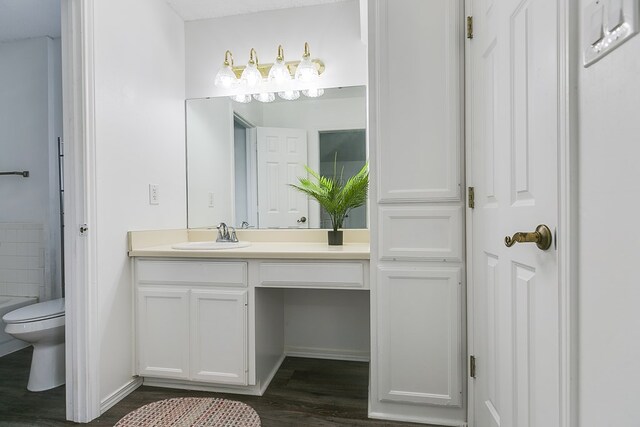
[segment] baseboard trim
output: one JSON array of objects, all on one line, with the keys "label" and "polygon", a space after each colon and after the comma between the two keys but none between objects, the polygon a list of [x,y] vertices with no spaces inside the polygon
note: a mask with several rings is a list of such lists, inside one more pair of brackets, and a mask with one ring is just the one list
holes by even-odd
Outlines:
[{"label": "baseboard trim", "polygon": [[100,408],[100,414],[104,413],[116,404],[127,396],[132,392],[143,384],[143,379],[139,377],[134,377],[127,383],[121,387],[113,393],[101,401]]},{"label": "baseboard trim", "polygon": [[30,344],[15,338],[1,344],[0,345],[0,357],[2,357],[30,346]]},{"label": "baseboard trim", "polygon": [[286,346],[284,351],[285,356],[309,358],[325,359],[334,360],[370,362],[370,353],[366,351],[348,350],[338,349],[318,348],[310,347]]},{"label": "baseboard trim", "polygon": [[391,421],[408,422],[451,427],[468,427],[468,423],[464,422],[442,419],[425,417],[409,416],[405,416],[393,414],[389,414],[380,412],[369,412],[368,417],[372,419]]},{"label": "baseboard trim", "polygon": [[222,393],[227,393],[258,396],[261,396],[261,391],[258,385],[248,386],[216,385],[212,384],[193,382],[185,380],[164,379],[156,378],[149,378],[145,377],[143,383],[145,386],[156,387],[180,389],[187,390],[204,391]]}]

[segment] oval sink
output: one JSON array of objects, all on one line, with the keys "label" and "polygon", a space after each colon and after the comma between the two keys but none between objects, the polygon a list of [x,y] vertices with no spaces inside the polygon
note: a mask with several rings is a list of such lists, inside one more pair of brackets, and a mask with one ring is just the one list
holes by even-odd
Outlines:
[{"label": "oval sink", "polygon": [[183,250],[214,250],[233,249],[246,247],[250,246],[251,243],[247,241],[231,242],[216,242],[206,241],[204,242],[188,242],[172,245],[172,249]]}]

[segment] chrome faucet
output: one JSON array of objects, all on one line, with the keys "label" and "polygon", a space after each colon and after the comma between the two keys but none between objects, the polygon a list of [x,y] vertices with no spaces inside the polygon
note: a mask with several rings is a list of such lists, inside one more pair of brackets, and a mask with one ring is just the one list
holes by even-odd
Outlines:
[{"label": "chrome faucet", "polygon": [[227,226],[223,221],[217,226],[218,234],[216,242],[238,242],[235,229],[236,228]]}]

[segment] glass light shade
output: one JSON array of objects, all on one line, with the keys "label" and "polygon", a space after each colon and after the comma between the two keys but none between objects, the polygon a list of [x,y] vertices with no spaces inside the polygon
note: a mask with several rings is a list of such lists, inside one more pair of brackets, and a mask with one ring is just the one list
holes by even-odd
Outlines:
[{"label": "glass light shade", "polygon": [[302,93],[306,96],[312,98],[321,97],[324,93],[324,89],[320,88],[311,88],[306,90],[305,91],[304,89]]},{"label": "glass light shade", "polygon": [[278,84],[285,83],[291,79],[291,75],[288,69],[283,60],[277,60],[270,69],[268,76],[269,81],[272,81]]},{"label": "glass light shade", "polygon": [[299,98],[301,93],[297,90],[287,90],[285,91],[278,92],[278,96],[283,99],[288,100],[295,100]]},{"label": "glass light shade", "polygon": [[315,65],[309,57],[303,57],[302,61],[301,61],[297,67],[295,75],[296,80],[303,82],[308,82],[315,81],[319,76],[318,71]]},{"label": "glass light shade", "polygon": [[262,76],[255,63],[250,62],[243,71],[240,78],[241,82],[244,86],[249,88],[257,86],[262,80]]},{"label": "glass light shade", "polygon": [[230,88],[234,86],[238,81],[237,77],[233,71],[231,65],[223,65],[218,72],[215,77],[214,82],[215,86],[225,88]]},{"label": "glass light shade", "polygon": [[253,98],[261,102],[266,103],[273,102],[275,99],[275,94],[271,92],[263,92],[261,93],[255,94],[254,93]]},{"label": "glass light shade", "polygon": [[253,97],[249,94],[244,94],[240,95],[234,95],[230,97],[233,101],[241,103],[247,103],[251,102],[252,98]]}]

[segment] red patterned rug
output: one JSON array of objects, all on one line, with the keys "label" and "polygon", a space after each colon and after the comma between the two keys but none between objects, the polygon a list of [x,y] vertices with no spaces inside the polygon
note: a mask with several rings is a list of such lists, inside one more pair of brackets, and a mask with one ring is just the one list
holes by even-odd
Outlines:
[{"label": "red patterned rug", "polygon": [[117,422],[116,427],[166,427],[170,426],[191,427],[261,427],[260,418],[253,408],[241,402],[215,398],[173,398],[150,403],[128,414]]}]

